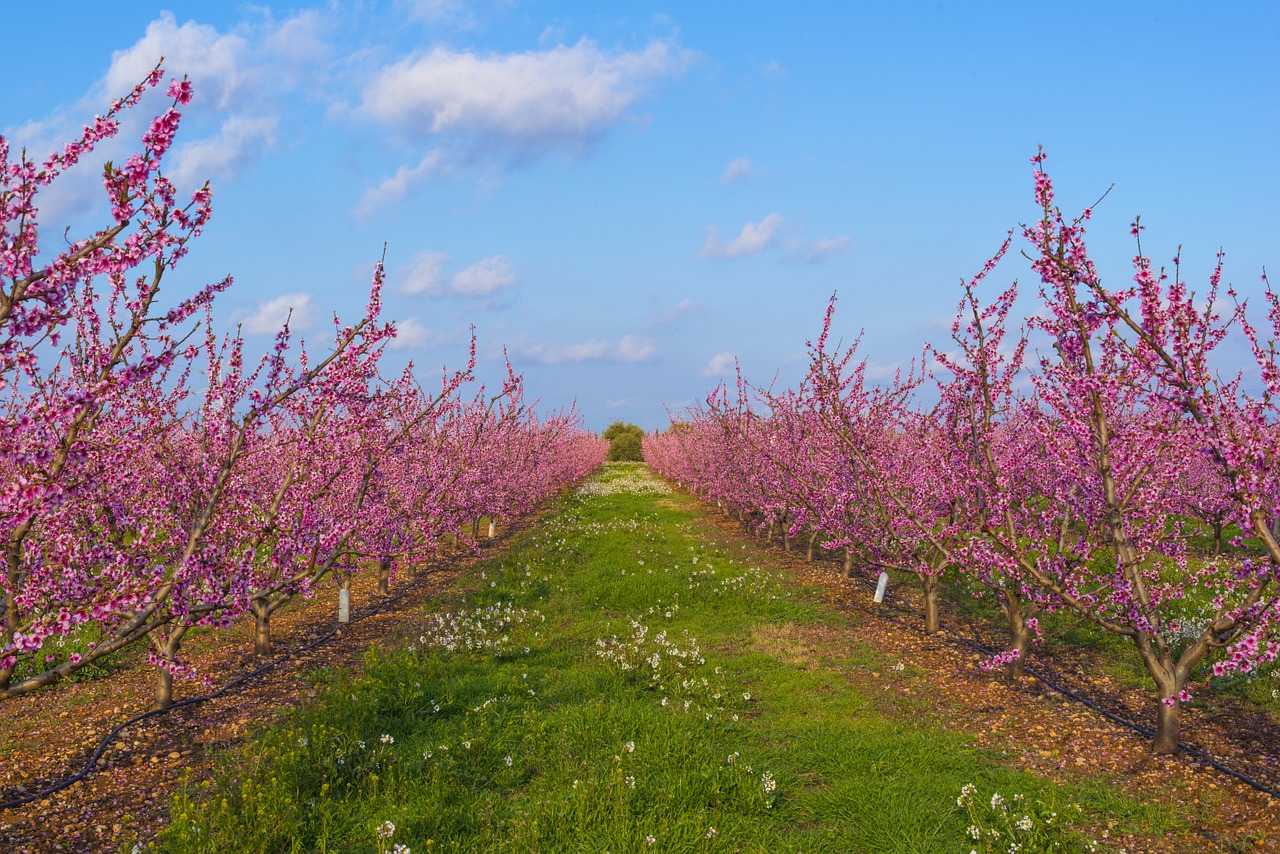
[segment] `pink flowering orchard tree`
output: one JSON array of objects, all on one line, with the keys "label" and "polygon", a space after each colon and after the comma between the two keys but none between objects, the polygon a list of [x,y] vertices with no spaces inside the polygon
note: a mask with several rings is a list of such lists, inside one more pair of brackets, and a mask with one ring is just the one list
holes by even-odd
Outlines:
[{"label": "pink flowering orchard tree", "polygon": [[1025,334],[1008,343],[1008,323],[1017,295],[1016,282],[986,304],[977,296],[987,277],[1006,254],[1012,242],[1011,235],[977,275],[967,283],[952,329],[952,348],[931,348],[939,369],[934,373],[940,397],[941,441],[949,447],[949,466],[957,477],[956,503],[962,534],[942,545],[977,595],[995,602],[1007,623],[1007,649],[996,657],[1012,679],[1024,674],[1029,643],[1041,610],[1052,609],[1057,601],[1002,550],[992,547],[992,534],[1014,543],[1031,527],[1038,524],[1039,542],[1052,551],[1062,552],[1071,533],[1072,517],[1043,502],[1042,497],[1055,494],[1062,470],[1053,466],[1034,427],[1040,413],[1035,401],[1019,397],[1014,386],[1024,377]]},{"label": "pink flowering orchard tree", "polygon": [[[50,254],[40,250],[37,194],[119,128],[118,114],[136,105],[162,78],[160,68],[39,168],[23,154],[11,161],[8,143],[0,137],[0,387],[5,393],[0,424],[0,462],[5,474],[0,498],[0,535],[3,539],[3,624],[0,628],[0,696],[13,696],[54,680],[149,632],[145,591],[132,580],[142,567],[129,536],[108,536],[90,544],[67,534],[83,522],[86,500],[132,450],[145,460],[148,431],[159,429],[124,414],[134,408],[150,414],[165,409],[156,390],[193,355],[185,323],[231,281],[212,284],[165,313],[155,305],[164,278],[180,260],[209,217],[211,196],[206,185],[184,206],[176,202],[173,185],[157,171],[192,92],[186,81],[174,81],[168,91],[173,103],[144,133],[141,150],[119,168],[108,162],[102,176],[111,206],[111,222],[88,237]],[[93,620],[112,623],[109,640],[48,670],[36,666],[34,675],[12,681],[20,656],[30,660],[46,639]],[[97,440],[108,431],[121,434],[119,443]],[[150,272],[129,278],[141,264]]]},{"label": "pink flowering orchard tree", "polygon": [[[160,68],[40,168],[23,155],[11,162],[7,143],[0,137],[0,420],[0,542],[3,548],[0,699],[16,697],[54,682],[130,644],[146,641],[157,669],[156,706],[172,702],[173,676],[192,673],[178,656],[183,638],[195,625],[222,626],[249,610],[257,621],[257,650],[270,649],[270,617],[284,602],[334,575],[343,589],[359,566],[377,563],[384,593],[395,561],[429,556],[439,535],[483,513],[517,515],[542,496],[600,464],[606,444],[584,432],[574,414],[541,422],[521,404],[521,382],[510,368],[501,394],[464,404],[457,393],[474,368],[474,342],[467,369],[445,376],[439,396],[426,396],[408,371],[393,383],[382,379],[377,366],[394,327],[381,321],[382,264],[376,267],[368,304],[359,322],[344,326],[335,316],[332,348],[317,360],[283,328],[271,353],[247,364],[240,335],[215,336],[208,306],[230,279],[206,287],[166,311],[159,304],[160,287],[209,218],[211,196],[206,185],[184,206],[159,170],[192,92],[185,80],[171,83],[171,105],[144,133],[141,150],[120,167],[107,163],[103,175],[111,211],[110,224],[54,254],[40,251],[37,193],[119,128],[117,117],[162,80]],[[64,656],[54,649],[70,636],[92,637],[81,650]]]},{"label": "pink flowering orchard tree", "polygon": [[[1091,212],[1069,222],[1053,204],[1053,186],[1042,167],[1043,154],[1034,158],[1039,222],[1023,230],[1035,250],[1032,265],[1041,278],[1042,310],[1031,325],[1049,338],[1055,356],[1044,355],[1032,375],[1038,407],[1031,422],[1056,474],[1041,479],[1040,494],[994,502],[983,529],[991,560],[1052,594],[1059,604],[1132,641],[1157,690],[1155,752],[1175,752],[1179,733],[1178,705],[1209,652],[1226,648],[1224,667],[1248,668],[1276,655],[1276,575],[1280,551],[1267,526],[1275,511],[1276,445],[1270,399],[1254,400],[1241,392],[1239,380],[1221,384],[1209,367],[1209,355],[1238,320],[1255,349],[1264,380],[1277,375],[1273,354],[1236,310],[1225,323],[1217,314],[1218,269],[1202,302],[1182,282],[1154,274],[1146,257],[1138,256],[1133,287],[1113,290],[1104,286],[1084,245],[1084,225]],[[1248,523],[1267,548],[1267,561],[1247,561],[1242,570],[1220,562],[1189,563],[1180,528],[1179,478],[1188,460],[1210,448]],[[975,432],[976,455],[996,460],[996,433]],[[1003,467],[992,465],[993,475],[1017,483],[1016,463],[1006,455]],[[1207,604],[1197,591],[1214,591]]]},{"label": "pink flowering orchard tree", "polygon": [[[825,544],[848,543],[873,573],[887,567],[913,574],[921,587],[926,634],[940,629],[938,602],[940,581],[953,565],[949,544],[958,536],[957,496],[962,488],[935,410],[923,410],[916,401],[916,391],[928,377],[920,368],[896,372],[891,382],[879,387],[866,382],[867,360],[857,356],[857,342],[840,352],[829,353],[827,347],[835,305],[834,298],[828,307],[821,336],[810,348],[810,368],[797,398],[807,410],[813,442],[826,450],[810,454],[810,474],[821,523],[834,537]],[[822,499],[827,483],[848,485],[854,493],[840,489],[836,496]]]}]

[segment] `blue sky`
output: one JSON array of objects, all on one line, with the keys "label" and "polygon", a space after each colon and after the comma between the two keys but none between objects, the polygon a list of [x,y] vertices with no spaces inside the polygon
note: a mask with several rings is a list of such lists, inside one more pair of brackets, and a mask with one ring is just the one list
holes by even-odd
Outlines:
[{"label": "blue sky", "polygon": [[[170,75],[189,74],[197,90],[166,172],[190,191],[208,178],[215,190],[214,219],[179,271],[175,294],[232,273],[237,284],[218,300],[219,323],[239,323],[260,347],[288,307],[317,340],[333,311],[354,318],[364,303],[372,266],[387,245],[387,314],[402,330],[388,365],[413,361],[424,378],[464,361],[468,326],[478,330],[482,379],[499,377],[503,346],[545,409],[577,404],[593,430],[620,418],[653,430],[730,374],[735,356],[751,379],[794,381],[831,292],[839,292],[837,335],[864,334],[864,351],[883,372],[945,336],[961,278],[972,275],[1015,225],[1035,216],[1029,158],[1042,143],[1065,210],[1084,208],[1114,184],[1089,233],[1105,278],[1124,281],[1133,247],[1126,224],[1141,213],[1147,254],[1167,262],[1181,243],[1185,274],[1193,286],[1205,281],[1219,246],[1227,252],[1227,278],[1250,295],[1265,264],[1280,264],[1277,71],[1280,8],[1270,3],[1076,3],[1070,9],[1007,3],[618,3],[431,0],[335,1],[308,6],[220,3],[26,4],[6,12],[6,26],[30,35],[6,41],[0,133],[40,157],[134,84],[163,53]],[[96,174],[85,168],[43,207],[46,240],[104,215]],[[1010,256],[995,276],[1035,285],[1024,260]]]}]

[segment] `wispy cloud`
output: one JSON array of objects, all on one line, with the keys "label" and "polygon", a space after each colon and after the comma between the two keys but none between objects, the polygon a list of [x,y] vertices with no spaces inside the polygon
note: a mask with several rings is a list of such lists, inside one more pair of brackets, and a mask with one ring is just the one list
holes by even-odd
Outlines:
[{"label": "wispy cloud", "polygon": [[415,317],[409,317],[395,322],[396,336],[388,346],[393,350],[405,350],[422,349],[440,340],[439,336],[435,335]]},{"label": "wispy cloud", "polygon": [[[240,177],[276,146],[284,103],[302,85],[313,85],[330,52],[326,40],[328,19],[314,9],[276,21],[268,13],[224,31],[190,19],[180,24],[171,12],[163,12],[148,24],[139,40],[112,53],[108,69],[77,102],[56,107],[47,116],[4,130],[14,147],[26,147],[39,159],[79,133],[86,116],[103,111],[107,103],[131,91],[163,56],[166,78],[188,76],[194,84],[195,98],[182,110],[184,121],[175,145],[164,165],[165,174],[176,183],[180,197],[187,195],[208,180],[217,183]],[[121,132],[113,139],[104,141],[80,169],[71,170],[53,194],[42,198],[41,217],[47,226],[106,203],[101,188],[100,164],[108,158],[121,162],[138,146],[138,138],[163,96],[151,92],[139,109],[125,114]]]},{"label": "wispy cloud", "polygon": [[724,351],[711,356],[706,366],[699,372],[702,377],[725,376],[733,373],[737,358],[737,354],[730,351]]},{"label": "wispy cloud", "polygon": [[164,56],[166,72],[172,76],[188,75],[195,84],[196,97],[186,112],[218,123],[218,129],[212,136],[180,143],[175,149],[171,177],[191,190],[206,180],[232,179],[254,164],[263,153],[274,147],[282,99],[292,91],[316,79],[315,70],[328,59],[327,21],[317,10],[308,10],[277,21],[268,17],[259,23],[239,25],[233,32],[221,32],[215,27],[190,20],[180,24],[172,13],[164,12],[147,26],[144,36],[128,48],[113,52],[111,64],[96,89],[108,98],[125,93],[146,75],[158,57]]},{"label": "wispy cloud", "polygon": [[365,216],[386,205],[402,199],[410,193],[412,189],[429,177],[447,173],[452,170],[453,165],[442,149],[432,149],[426,152],[416,166],[400,166],[393,175],[385,179],[365,192],[355,211],[357,216]]},{"label": "wispy cloud", "polygon": [[481,260],[460,271],[452,277],[449,288],[450,292],[455,295],[473,297],[488,297],[500,291],[515,287],[519,280],[511,259],[503,255],[496,255]]},{"label": "wispy cloud", "polygon": [[628,109],[657,79],[682,73],[693,59],[691,52],[670,41],[654,41],[638,52],[607,52],[586,38],[571,46],[559,45],[549,50],[502,54],[481,54],[440,46],[385,67],[366,88],[359,113],[416,134],[475,134],[542,146],[588,141],[620,120]]},{"label": "wispy cloud", "polygon": [[513,352],[522,357],[544,364],[603,362],[637,363],[651,360],[656,352],[654,341],[632,335],[625,335],[617,339],[597,339],[565,345],[554,345],[538,342],[523,342],[513,347]]},{"label": "wispy cloud", "polygon": [[721,242],[718,229],[713,226],[708,229],[708,235],[700,253],[701,257],[716,257],[731,258],[757,254],[765,250],[774,242],[782,222],[781,216],[775,213],[771,213],[758,222],[747,222],[737,236],[728,242]]},{"label": "wispy cloud", "polygon": [[259,303],[256,309],[232,318],[238,323],[245,334],[254,335],[275,335],[288,320],[291,331],[295,332],[304,331],[313,327],[316,323],[317,313],[310,294],[305,292],[299,292],[284,295]]},{"label": "wispy cloud", "polygon": [[744,180],[754,174],[754,167],[750,158],[746,157],[740,157],[730,162],[725,168],[722,173],[721,178],[722,183],[727,184],[732,184]]},{"label": "wispy cloud", "polygon": [[771,60],[761,67],[761,73],[763,77],[779,79],[786,76],[786,69],[776,60]]},{"label": "wispy cloud", "polygon": [[423,251],[416,254],[405,269],[401,271],[399,277],[400,281],[399,290],[406,295],[439,294],[444,291],[444,267],[448,260],[448,255],[442,252],[430,251]]},{"label": "wispy cloud", "polygon": [[[485,53],[440,45],[386,65],[365,87],[354,116],[393,127],[410,140],[432,140],[432,149],[448,151],[434,156],[442,162],[471,162],[495,158],[504,166],[525,162],[556,150],[582,153],[614,126],[628,118],[631,109],[663,79],[681,75],[698,56],[673,40],[656,40],[634,51],[607,51],[588,38],[573,44],[521,52]],[[425,159],[415,167],[398,169],[393,183],[366,197],[362,212],[405,196],[405,189],[442,170]],[[424,16],[453,14],[457,5],[445,2],[414,2]]]},{"label": "wispy cloud", "polygon": [[235,116],[228,117],[216,135],[177,146],[173,154],[174,167],[167,172],[179,187],[198,187],[211,176],[234,178],[244,169],[250,167],[261,152],[274,146],[277,118],[273,116]]},{"label": "wispy cloud", "polygon": [[788,258],[807,264],[819,264],[834,256],[847,252],[852,247],[852,238],[846,235],[820,238],[813,240],[808,240],[804,238],[797,238],[787,241],[785,248]]},{"label": "wispy cloud", "polygon": [[696,301],[685,298],[675,305],[655,312],[646,325],[650,327],[665,327],[684,316],[705,311],[706,307]]}]

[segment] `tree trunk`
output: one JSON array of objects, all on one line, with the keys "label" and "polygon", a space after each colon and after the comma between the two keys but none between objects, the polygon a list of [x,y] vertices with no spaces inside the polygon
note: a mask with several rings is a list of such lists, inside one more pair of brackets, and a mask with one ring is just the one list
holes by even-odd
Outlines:
[{"label": "tree trunk", "polygon": [[270,625],[271,611],[267,600],[260,598],[253,598],[250,603],[251,610],[254,616],[256,625],[255,636],[255,654],[268,657],[271,653],[271,642]]},{"label": "tree trunk", "polygon": [[940,629],[938,606],[938,576],[925,573],[919,573],[924,601],[925,619],[925,634],[932,635],[938,633]]},{"label": "tree trunk", "polygon": [[477,542],[479,538],[480,520],[478,516],[473,520],[472,527],[472,538],[473,542]]},{"label": "tree trunk", "polygon": [[1177,753],[1180,734],[1179,707],[1176,701],[1172,701],[1181,691],[1182,687],[1179,683],[1178,670],[1170,658],[1153,647],[1150,636],[1140,634],[1133,639],[1146,668],[1155,683],[1157,708],[1156,729],[1152,750],[1155,754],[1173,755]]},{"label": "tree trunk", "polygon": [[155,684],[153,709],[161,709],[168,708],[173,703],[173,680],[172,673],[164,667],[157,666]]},{"label": "tree trunk", "polygon": [[1223,523],[1216,523],[1213,525],[1214,539],[1214,555],[1217,556],[1221,554],[1222,546],[1223,531],[1224,527]]},{"label": "tree trunk", "polygon": [[158,633],[149,637],[158,657],[169,666],[156,665],[156,676],[154,686],[154,709],[168,708],[173,702],[173,676],[171,668],[176,659],[182,638],[189,627],[177,626],[169,629],[164,639],[160,641]]},{"label": "tree trunk", "polygon": [[1003,591],[1003,607],[1007,616],[1010,635],[1010,649],[1018,651],[1018,657],[1005,665],[1006,676],[1011,681],[1020,680],[1025,674],[1028,642],[1030,637],[1030,629],[1022,612],[1021,596],[1012,591]]},{"label": "tree trunk", "polygon": [[854,557],[851,547],[846,547],[843,564],[844,574],[846,578],[853,578],[854,574]]},{"label": "tree trunk", "polygon": [[1159,754],[1171,755],[1178,753],[1178,742],[1180,734],[1179,709],[1176,702],[1166,704],[1165,697],[1160,697],[1157,706],[1157,723],[1155,739],[1152,745],[1152,753]]},{"label": "tree trunk", "polygon": [[810,533],[808,541],[806,557],[808,562],[813,562],[815,554],[815,543],[817,535],[816,531]]},{"label": "tree trunk", "polygon": [[782,541],[784,552],[790,552],[791,548],[791,539],[790,526],[785,517],[780,522]]},{"label": "tree trunk", "polygon": [[385,596],[389,594],[389,586],[391,559],[390,555],[383,555],[379,561],[378,575],[377,594]]},{"label": "tree trunk", "polygon": [[771,544],[773,543],[777,522],[772,518],[769,523],[766,541]]}]

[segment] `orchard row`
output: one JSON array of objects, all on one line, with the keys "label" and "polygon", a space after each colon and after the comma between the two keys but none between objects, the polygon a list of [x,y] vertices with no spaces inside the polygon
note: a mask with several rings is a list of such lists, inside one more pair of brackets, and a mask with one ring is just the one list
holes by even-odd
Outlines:
[{"label": "orchard row", "polygon": [[[1104,285],[1085,246],[1085,229],[1091,210],[1069,219],[1055,206],[1042,152],[1033,158],[1038,221],[1021,229],[1040,286],[1024,322],[1017,324],[1018,285],[993,291],[987,278],[1012,244],[1014,235],[965,287],[949,342],[926,347],[922,359],[886,383],[874,384],[857,346],[831,346],[834,298],[817,342],[810,344],[808,374],[791,390],[756,388],[739,377],[736,388],[719,387],[696,412],[644,442],[644,457],[654,468],[764,530],[811,535],[826,549],[845,549],[846,570],[893,568],[915,574],[926,604],[926,631],[936,631],[939,580],[954,576],[1000,607],[1008,626],[1007,649],[993,661],[1018,676],[1044,613],[1067,610],[1131,641],[1155,686],[1157,753],[1177,750],[1179,706],[1199,678],[1266,667],[1280,655],[1280,423],[1279,300],[1264,278],[1265,325],[1261,332],[1235,290],[1221,287],[1221,256],[1204,294],[1194,294],[1177,274],[1156,270],[1142,253],[1139,224],[1131,226],[1138,248],[1132,280],[1119,289]],[[1222,374],[1214,352],[1235,338],[1252,357],[1248,371]],[[1186,535],[1194,518],[1215,532],[1214,555],[1191,554]],[[1243,530],[1231,557],[1220,555],[1223,530],[1233,522]]]},{"label": "orchard row", "polygon": [[211,194],[207,185],[182,205],[159,168],[192,93],[186,80],[171,82],[168,109],[150,123],[139,150],[121,166],[107,162],[102,177],[112,211],[109,223],[82,240],[40,242],[38,195],[120,129],[121,116],[163,79],[159,67],[60,152],[38,165],[0,139],[0,537],[4,565],[0,580],[0,699],[12,698],[58,681],[131,644],[146,644],[157,671],[157,704],[171,702],[173,676],[187,672],[179,653],[183,636],[195,626],[224,626],[247,612],[256,620],[258,651],[270,651],[270,618],[290,597],[310,595],[323,580],[336,581],[344,606],[352,573],[377,570],[383,591],[393,570],[419,565],[449,541],[475,541],[479,518],[511,520],[603,462],[608,444],[583,430],[573,411],[539,417],[522,400],[522,381],[509,367],[502,388],[467,392],[476,360],[474,336],[466,368],[444,375],[438,390],[425,391],[410,371],[384,377],[379,360],[396,330],[380,319],[381,263],[376,269],[364,317],[346,326],[334,317],[332,345],[317,356],[293,340],[286,322],[266,357],[250,359],[240,334],[217,335],[209,308],[231,279],[174,300],[161,287],[211,216]]}]

